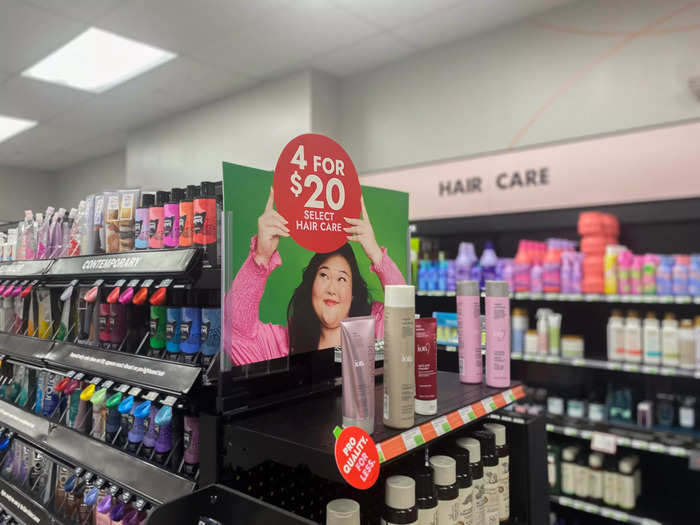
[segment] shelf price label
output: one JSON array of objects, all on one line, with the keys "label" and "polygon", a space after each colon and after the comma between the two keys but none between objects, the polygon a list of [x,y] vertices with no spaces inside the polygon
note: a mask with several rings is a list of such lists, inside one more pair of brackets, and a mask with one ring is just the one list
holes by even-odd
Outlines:
[{"label": "shelf price label", "polygon": [[376,445],[368,433],[359,427],[351,426],[343,429],[337,436],[335,446],[335,456],[336,464],[342,476],[346,482],[355,488],[362,490],[368,489],[375,484],[379,476],[380,462]]},{"label": "shelf price label", "polygon": [[344,229],[351,226],[344,218],[360,219],[362,215],[361,190],[356,170],[348,154],[338,143],[323,135],[310,133],[298,136],[289,142],[282,151],[275,167],[273,183],[274,199],[277,210],[287,221],[286,225],[293,240],[303,247],[314,252],[327,253],[338,249],[348,241],[348,234]]},{"label": "shelf price label", "polygon": [[595,451],[613,455],[617,453],[617,435],[594,431],[591,436],[591,443],[590,448]]}]

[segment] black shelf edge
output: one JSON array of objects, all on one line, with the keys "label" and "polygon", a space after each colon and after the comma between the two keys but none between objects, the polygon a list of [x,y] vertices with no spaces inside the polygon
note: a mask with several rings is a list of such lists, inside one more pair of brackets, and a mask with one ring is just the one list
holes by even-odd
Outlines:
[{"label": "black shelf edge", "polygon": [[[332,432],[334,428],[342,423],[342,407],[340,391],[335,390],[304,399],[237,417],[227,428],[229,433],[226,439],[232,445],[229,450],[235,455],[233,459],[243,465],[253,465],[259,459],[271,459],[292,466],[305,462],[313,471],[330,479],[341,480],[334,459],[335,439]],[[398,458],[414,449],[421,447],[435,439],[482,418],[486,415],[524,397],[524,391],[520,382],[513,382],[508,389],[490,388],[483,384],[463,384],[459,382],[458,374],[438,371],[438,413],[431,416],[416,415],[414,427],[406,430],[388,429],[382,423],[383,384],[376,385],[375,398],[375,427],[372,437],[377,445],[380,460],[383,464]],[[264,458],[254,458],[256,450],[265,449]]]},{"label": "black shelf edge", "polygon": [[652,375],[685,377],[689,378],[700,379],[700,370],[639,363],[601,360],[584,358],[567,358],[558,356],[541,354],[526,354],[512,353],[511,360],[537,363],[551,365],[557,365],[570,366],[582,368],[601,369],[605,370]]},{"label": "black shelf edge", "polygon": [[156,276],[160,275],[175,276],[187,273],[201,257],[201,250],[194,248],[177,248],[179,249],[147,250],[94,255],[84,255],[56,259],[45,273],[45,278],[78,278],[97,277],[109,275],[130,276]]},{"label": "black shelf edge", "polygon": [[91,374],[101,377],[114,379],[123,383],[177,395],[182,395],[190,392],[200,377],[202,372],[201,367],[138,355],[113,351],[90,346],[82,346],[70,343],[56,342],[51,350],[45,357],[45,362],[50,365]]},{"label": "black shelf edge", "polygon": [[40,504],[24,493],[16,488],[3,478],[0,478],[0,506],[4,507],[10,514],[23,523],[37,525],[53,525],[54,521],[49,511]]},{"label": "black shelf edge", "polygon": [[616,446],[624,447],[682,458],[690,457],[700,452],[697,442],[692,436],[670,432],[631,426],[617,426],[613,423],[603,422],[593,422],[586,420],[576,420],[548,414],[546,428],[548,432],[587,440],[591,440],[594,432],[599,432],[616,435]]},{"label": "black shelf edge", "polygon": [[550,501],[560,505],[603,517],[623,523],[629,523],[637,525],[662,525],[662,523],[653,519],[638,516],[619,509],[615,509],[575,498],[564,496],[550,495]]},{"label": "black shelf edge", "polygon": [[55,261],[52,259],[45,260],[13,261],[0,262],[0,280],[34,277],[38,277],[44,274],[52,264]]},{"label": "black shelf edge", "polygon": [[49,352],[54,342],[46,339],[40,339],[33,337],[4,333],[0,333],[0,354],[22,361],[39,366],[43,366],[45,357]]},{"label": "black shelf edge", "polygon": [[61,426],[51,425],[49,421],[21,409],[0,399],[0,412],[3,424],[12,429],[27,441],[68,462],[96,472],[115,483],[157,503],[162,503],[175,497],[190,493],[194,489],[195,483],[119,450],[79,433]]}]

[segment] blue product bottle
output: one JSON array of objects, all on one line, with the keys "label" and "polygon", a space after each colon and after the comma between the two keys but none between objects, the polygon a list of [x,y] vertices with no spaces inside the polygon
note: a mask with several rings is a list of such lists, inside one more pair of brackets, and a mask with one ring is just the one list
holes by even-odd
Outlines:
[{"label": "blue product bottle", "polygon": [[128,440],[127,451],[131,453],[135,453],[144,438],[146,431],[146,419],[150,416],[151,400],[143,401],[134,411],[133,416],[133,425],[128,433]]},{"label": "blue product bottle", "polygon": [[480,264],[482,271],[482,288],[484,282],[490,280],[496,280],[496,268],[499,261],[494,249],[493,242],[488,241],[485,246],[484,250],[480,259]]},{"label": "blue product bottle", "polygon": [[202,357],[202,366],[208,367],[215,355],[219,352],[221,340],[221,317],[220,308],[207,307],[202,309],[201,340],[201,345],[200,349]]},{"label": "blue product bottle", "polygon": [[35,401],[34,412],[37,414],[42,414],[43,409],[44,395],[47,376],[48,372],[42,371],[37,372],[36,396]]},{"label": "blue product bottle", "polygon": [[673,267],[675,263],[675,260],[673,256],[665,255],[661,257],[661,262],[657,269],[656,278],[657,295],[672,295],[673,291],[673,284],[672,279]]},{"label": "blue product bottle", "polygon": [[431,291],[437,290],[438,280],[438,261],[434,261],[430,260],[427,275],[427,283],[426,290]]},{"label": "blue product bottle", "polygon": [[55,387],[59,380],[58,376],[55,374],[46,372],[45,375],[45,381],[43,389],[43,402],[41,412],[42,416],[46,418],[50,417],[53,414],[57,407],[59,402],[59,396],[55,389]]},{"label": "blue product bottle", "polygon": [[689,294],[693,296],[700,296],[700,254],[692,254],[691,257],[690,275],[689,286]]},{"label": "blue product bottle", "polygon": [[127,436],[132,426],[133,422],[134,396],[128,396],[119,404],[118,409],[121,417],[120,428],[116,445],[120,447],[126,442]]},{"label": "blue product bottle", "polygon": [[424,259],[419,261],[418,280],[418,289],[422,291],[428,290],[430,275],[430,260]]},{"label": "blue product bottle", "polygon": [[437,285],[436,289],[443,292],[447,290],[447,262],[444,258],[444,252],[440,252],[439,254],[437,280]]},{"label": "blue product bottle", "polygon": [[167,458],[172,448],[172,437],[171,428],[172,416],[173,416],[171,406],[163,405],[158,411],[154,421],[157,429],[157,438],[155,444],[155,450],[154,461],[159,464],[165,464]]},{"label": "blue product bottle", "polygon": [[483,289],[482,268],[478,263],[472,266],[469,273],[469,280],[474,281],[480,283],[480,288]]},{"label": "blue product bottle", "polygon": [[202,320],[201,313],[201,308],[197,306],[197,297],[193,295],[188,298],[188,306],[181,308],[180,341],[180,350],[183,355],[183,362],[188,363],[192,363],[201,346],[201,324]]},{"label": "blue product bottle", "polygon": [[182,292],[178,290],[173,290],[171,294],[170,304],[167,308],[166,313],[165,337],[166,341],[166,359],[175,361],[179,360],[181,336],[180,328],[182,308]]}]

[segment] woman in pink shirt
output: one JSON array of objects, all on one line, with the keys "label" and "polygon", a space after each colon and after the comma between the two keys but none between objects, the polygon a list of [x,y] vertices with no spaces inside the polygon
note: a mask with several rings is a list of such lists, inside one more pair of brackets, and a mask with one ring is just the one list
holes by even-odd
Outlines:
[{"label": "woman in pink shirt", "polygon": [[[260,322],[259,317],[259,306],[268,276],[283,263],[277,249],[280,237],[289,237],[287,222],[273,207],[272,188],[265,210],[258,220],[258,234],[251,239],[250,253],[238,272],[226,297],[226,321],[229,325],[225,335],[224,347],[235,366],[287,356],[291,352],[304,352],[314,349],[330,348],[340,345],[340,320],[347,317],[373,315],[376,320],[376,337],[383,338],[383,303],[371,302],[366,283],[360,273],[356,258],[349,244],[344,245],[334,252],[314,255],[302,274],[302,280],[293,293],[287,308],[287,327]],[[372,264],[370,270],[377,274],[382,285],[406,284],[402,274],[383,248],[378,245],[363,202],[361,219],[345,218],[350,227],[345,228],[349,241],[359,242]]]}]

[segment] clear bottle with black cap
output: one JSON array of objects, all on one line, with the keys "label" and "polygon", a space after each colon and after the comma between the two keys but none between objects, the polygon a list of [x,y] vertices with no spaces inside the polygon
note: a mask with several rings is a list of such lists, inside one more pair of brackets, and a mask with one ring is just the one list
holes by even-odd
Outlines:
[{"label": "clear bottle with black cap", "polygon": [[472,521],[473,525],[483,525],[485,522],[485,481],[483,473],[483,464],[481,460],[481,446],[479,441],[472,437],[463,437],[456,440],[457,446],[468,451],[470,459],[470,471],[472,479],[473,507],[472,514],[473,518]]},{"label": "clear bottle with black cap", "polygon": [[456,472],[457,484],[459,492],[459,505],[458,509],[459,515],[459,524],[471,525],[473,521],[473,493],[472,480],[470,468],[470,459],[469,450],[458,447],[453,451],[453,456],[456,462]]},{"label": "clear bottle with black cap", "polygon": [[360,507],[359,503],[351,499],[342,498],[333,500],[328,503],[326,509],[326,525],[360,525]]},{"label": "clear bottle with black cap", "polygon": [[496,451],[495,437],[493,433],[487,430],[479,430],[469,434],[480,442],[481,450],[481,459],[484,467],[485,511],[485,518],[484,525],[499,525],[498,459]]},{"label": "clear bottle with black cap", "polygon": [[437,490],[438,506],[438,516],[437,525],[457,525],[459,518],[459,494],[456,482],[456,461],[452,457],[440,455],[430,457],[430,464],[433,470],[435,486]]},{"label": "clear bottle with black cap", "polygon": [[510,518],[509,479],[509,449],[506,437],[506,426],[496,423],[484,423],[484,428],[492,432],[495,436],[496,450],[496,454],[498,458],[499,486],[499,518],[501,523],[505,522]]},{"label": "clear bottle with black cap", "polygon": [[416,506],[418,510],[418,525],[437,525],[437,505],[438,507],[437,492],[433,478],[433,472],[432,468],[426,465],[421,465],[416,471],[415,475],[416,489]]},{"label": "clear bottle with black cap", "polygon": [[385,506],[381,520],[381,525],[417,525],[418,511],[416,505],[416,482],[410,477],[397,475],[387,478],[385,485]]}]

